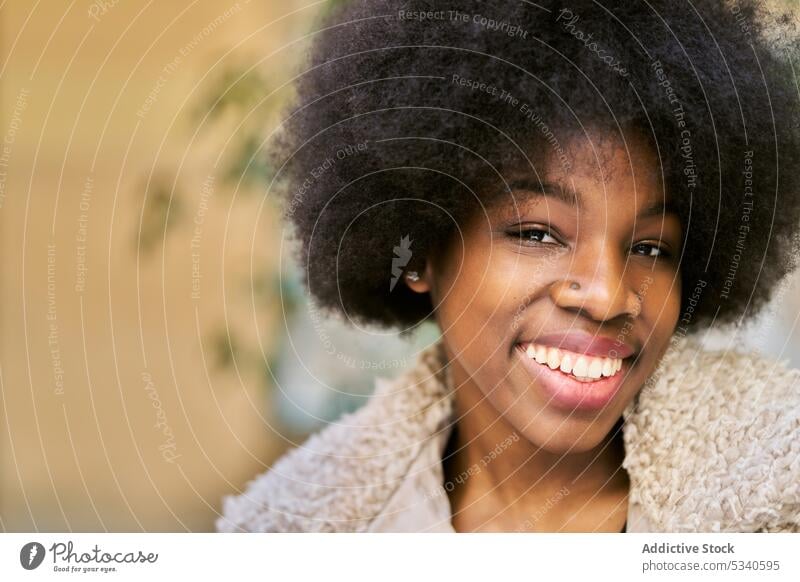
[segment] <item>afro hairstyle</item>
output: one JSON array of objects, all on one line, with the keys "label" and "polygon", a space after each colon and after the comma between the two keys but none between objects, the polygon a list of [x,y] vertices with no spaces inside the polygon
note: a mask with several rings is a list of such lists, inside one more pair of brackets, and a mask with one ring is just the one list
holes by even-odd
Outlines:
[{"label": "afro hairstyle", "polygon": [[[408,329],[433,315],[430,295],[415,293],[397,279],[399,271],[418,268],[426,256],[458,234],[458,226],[491,201],[507,195],[515,176],[530,175],[568,134],[593,126],[618,134],[627,128],[640,132],[657,151],[665,188],[679,214],[684,234],[680,259],[683,310],[691,313],[691,325],[739,321],[757,312],[783,277],[795,266],[794,244],[800,217],[800,143],[798,95],[790,49],[798,44],[792,17],[765,12],[762,2],[648,0],[547,2],[478,0],[445,1],[348,0],[331,10],[315,31],[282,128],[269,147],[269,162],[276,170],[275,182],[295,238],[305,284],[319,307],[361,324]],[[777,29],[781,43],[766,37]]]}]

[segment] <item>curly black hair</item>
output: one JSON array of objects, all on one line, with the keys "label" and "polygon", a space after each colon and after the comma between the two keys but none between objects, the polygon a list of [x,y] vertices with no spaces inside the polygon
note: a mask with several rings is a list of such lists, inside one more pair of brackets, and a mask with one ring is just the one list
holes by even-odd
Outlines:
[{"label": "curly black hair", "polygon": [[[800,137],[796,80],[791,62],[797,41],[793,19],[784,14],[777,18],[756,2],[648,0],[547,2],[479,0],[442,1],[350,0],[330,12],[315,35],[304,71],[297,77],[297,98],[269,152],[289,220],[294,228],[307,286],[321,308],[342,313],[357,323],[406,328],[431,316],[431,299],[393,282],[401,268],[413,270],[426,255],[455,235],[457,226],[492,199],[507,194],[515,176],[530,175],[548,152],[560,153],[565,136],[592,125],[617,134],[632,127],[652,143],[660,159],[666,189],[677,208],[684,231],[681,265],[684,324],[737,321],[756,312],[795,263],[793,251],[800,214]],[[764,35],[780,30],[779,42]],[[405,266],[402,254],[413,256]]]}]

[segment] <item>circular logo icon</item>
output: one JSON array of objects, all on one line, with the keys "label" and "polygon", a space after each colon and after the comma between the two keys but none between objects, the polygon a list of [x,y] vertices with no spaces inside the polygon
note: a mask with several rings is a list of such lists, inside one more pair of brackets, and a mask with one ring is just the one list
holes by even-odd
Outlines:
[{"label": "circular logo icon", "polygon": [[20,562],[23,568],[27,570],[32,570],[41,565],[45,557],[45,549],[43,545],[37,542],[29,542],[23,546],[20,552]]}]

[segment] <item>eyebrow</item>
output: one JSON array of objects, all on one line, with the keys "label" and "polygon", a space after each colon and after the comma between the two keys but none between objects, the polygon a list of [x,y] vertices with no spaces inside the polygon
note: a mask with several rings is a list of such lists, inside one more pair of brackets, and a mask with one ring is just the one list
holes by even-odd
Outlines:
[{"label": "eyebrow", "polygon": [[555,198],[573,207],[580,208],[580,202],[581,198],[578,193],[566,186],[524,178],[519,178],[512,181],[509,185],[511,192],[520,191],[528,191],[536,194]]},{"label": "eyebrow", "polygon": [[[538,181],[525,178],[519,178],[510,182],[509,187],[512,193],[516,191],[525,191],[554,198],[576,208],[580,208],[582,195],[569,187],[564,185]],[[658,216],[665,214],[674,214],[678,212],[671,201],[666,202],[659,200],[645,206],[639,211],[638,216],[642,218]]]},{"label": "eyebrow", "polygon": [[670,200],[666,203],[660,200],[646,206],[639,211],[638,216],[643,218],[671,214],[677,214],[677,209]]}]

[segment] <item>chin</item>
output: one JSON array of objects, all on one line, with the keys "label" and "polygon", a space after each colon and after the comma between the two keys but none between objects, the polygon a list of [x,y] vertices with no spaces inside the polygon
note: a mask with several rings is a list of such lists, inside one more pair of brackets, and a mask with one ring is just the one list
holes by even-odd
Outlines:
[{"label": "chin", "polygon": [[[505,417],[519,434],[533,445],[553,454],[575,454],[589,451],[600,445],[614,426],[618,416],[609,419],[580,417],[555,411],[540,410],[527,415],[527,419],[511,418],[512,414]],[[531,417],[536,420],[530,421]]]},{"label": "chin", "polygon": [[501,399],[510,404],[513,394],[521,395],[515,404],[507,405],[502,414],[531,443],[553,453],[576,453],[585,452],[601,445],[639,389],[643,373],[643,360],[648,360],[649,352],[630,349],[610,353],[614,358],[608,358],[610,347],[597,345],[596,340],[594,344],[573,344],[581,353],[574,353],[564,349],[549,348],[547,353],[522,343],[514,346],[511,352],[508,395]]}]

